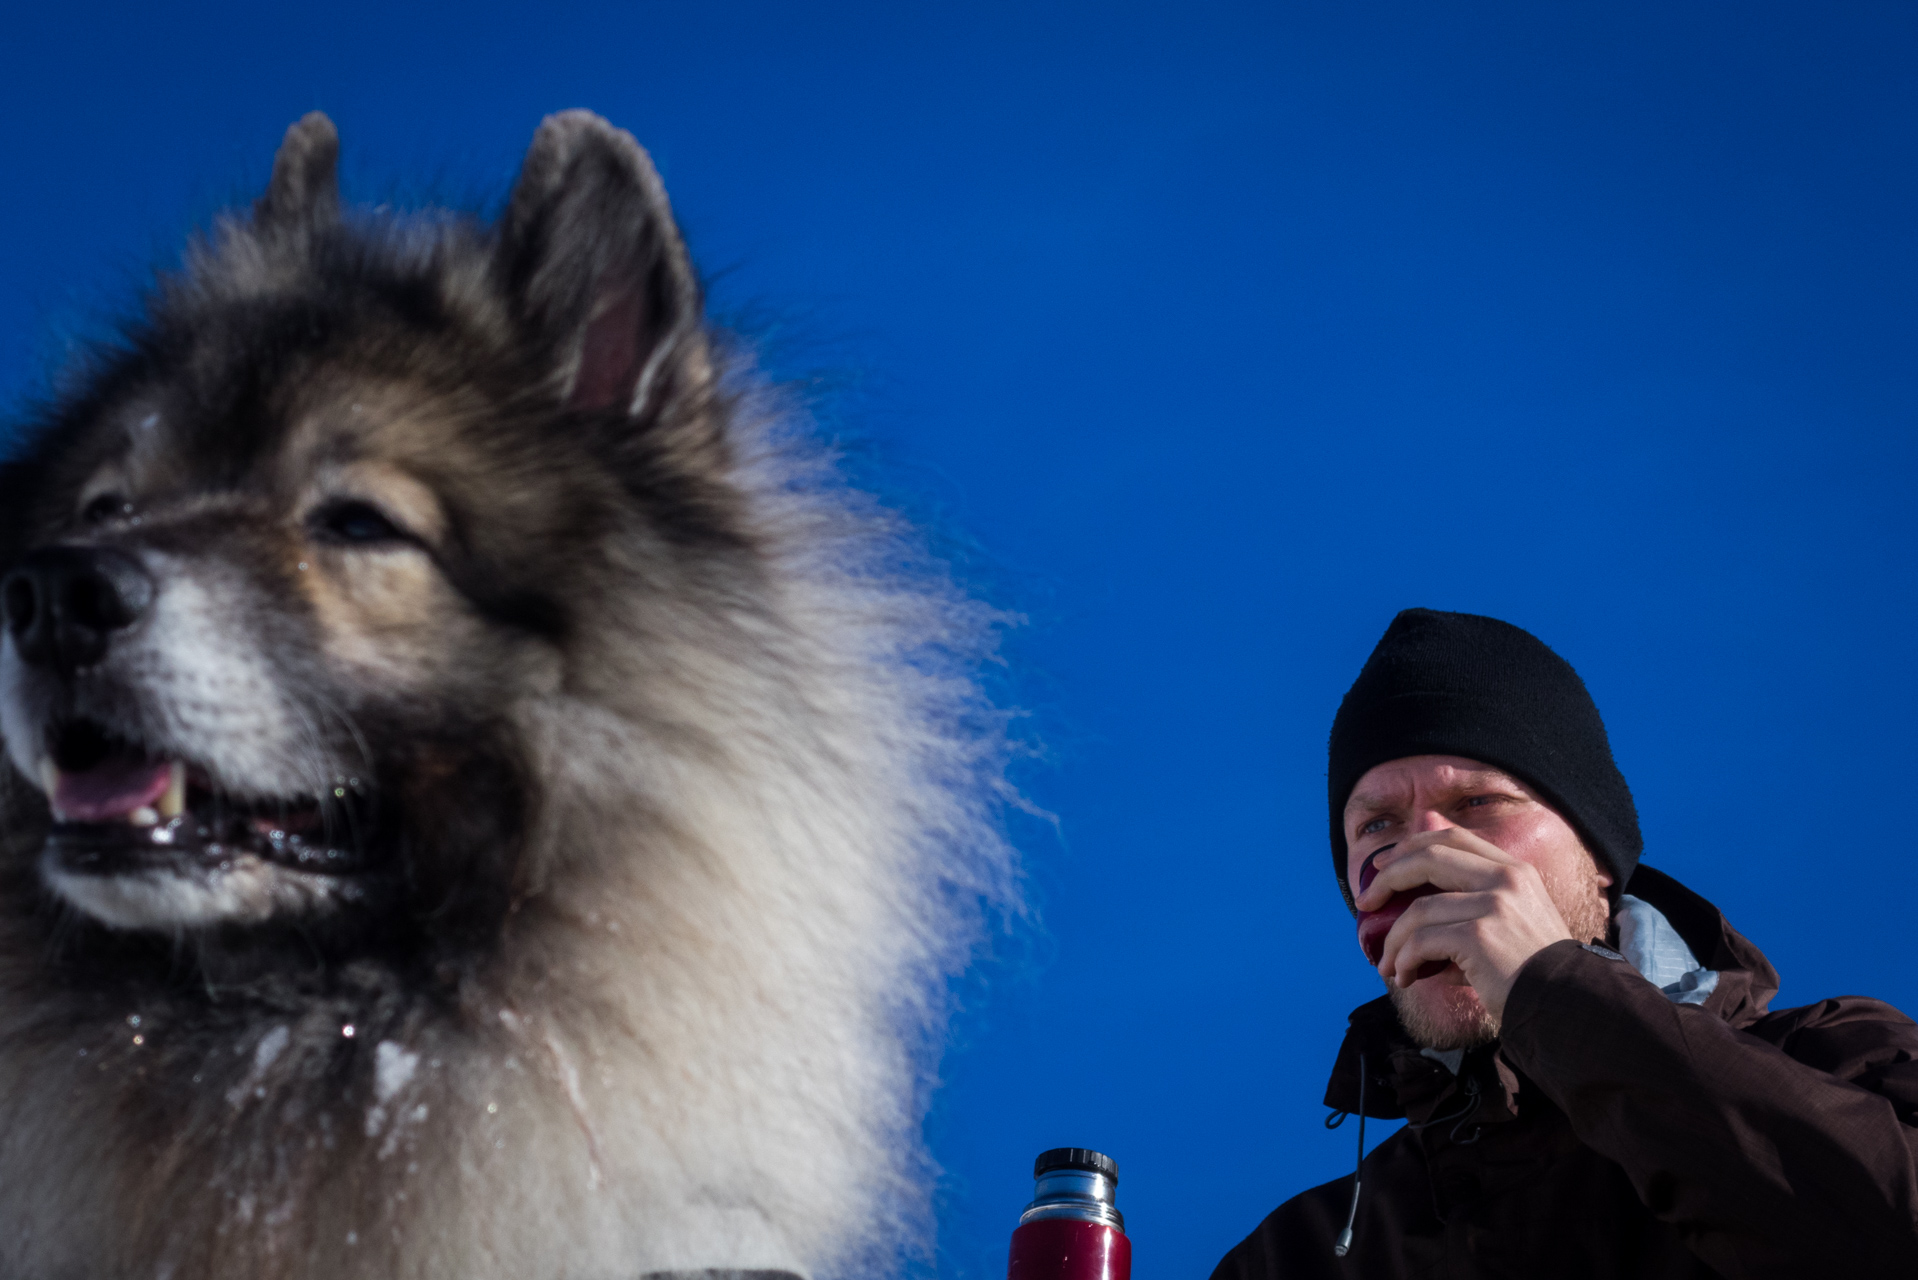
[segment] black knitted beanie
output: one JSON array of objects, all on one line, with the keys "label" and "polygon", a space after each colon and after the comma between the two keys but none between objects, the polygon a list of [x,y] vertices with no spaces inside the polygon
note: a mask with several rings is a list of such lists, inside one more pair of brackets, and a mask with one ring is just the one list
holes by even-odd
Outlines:
[{"label": "black knitted beanie", "polygon": [[1398,613],[1344,698],[1330,733],[1328,776],[1333,860],[1337,879],[1349,908],[1352,901],[1345,874],[1347,849],[1342,820],[1344,806],[1357,782],[1374,766],[1399,758],[1432,754],[1461,756],[1498,767],[1527,783],[1574,827],[1586,845],[1614,874],[1613,898],[1625,887],[1643,846],[1631,792],[1615,763],[1599,712],[1575,669],[1537,638],[1510,623],[1487,617],[1414,608]]}]

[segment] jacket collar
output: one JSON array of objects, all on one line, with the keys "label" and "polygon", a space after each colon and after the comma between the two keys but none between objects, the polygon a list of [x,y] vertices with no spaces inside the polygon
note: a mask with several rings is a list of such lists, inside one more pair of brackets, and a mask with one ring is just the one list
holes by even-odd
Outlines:
[{"label": "jacket collar", "polygon": [[1629,892],[1661,911],[1704,966],[1721,974],[1716,989],[1702,1006],[1735,1027],[1745,1027],[1765,1014],[1780,985],[1778,973],[1758,947],[1732,927],[1715,906],[1668,875],[1640,863],[1629,882]]},{"label": "jacket collar", "polygon": [[[1662,912],[1704,966],[1720,973],[1718,984],[1702,1007],[1735,1027],[1744,1027],[1764,1015],[1779,986],[1779,975],[1760,950],[1733,928],[1715,906],[1671,877],[1640,862],[1628,883],[1629,892]],[[1444,1067],[1422,1056],[1401,1025],[1389,997],[1381,997],[1353,1010],[1327,1086],[1324,1103],[1335,1110],[1356,1113],[1359,1107],[1359,1063],[1362,1054],[1366,1064],[1365,1115],[1376,1119],[1399,1119],[1426,1101],[1434,1071],[1449,1074]],[[1492,1057],[1492,1048],[1468,1055],[1466,1070],[1481,1055]]]}]

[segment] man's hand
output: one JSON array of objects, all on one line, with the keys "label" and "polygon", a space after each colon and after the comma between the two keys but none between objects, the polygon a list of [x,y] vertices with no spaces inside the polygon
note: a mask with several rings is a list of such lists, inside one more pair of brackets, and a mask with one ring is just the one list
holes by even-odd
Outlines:
[{"label": "man's hand", "polygon": [[1400,988],[1412,986],[1420,967],[1431,960],[1456,962],[1488,1012],[1499,1019],[1518,971],[1535,953],[1572,935],[1538,871],[1466,829],[1450,828],[1419,832],[1376,860],[1377,878],[1356,901],[1360,910],[1378,910],[1396,893],[1429,883],[1442,891],[1414,901],[1387,934],[1378,970],[1383,978]]}]

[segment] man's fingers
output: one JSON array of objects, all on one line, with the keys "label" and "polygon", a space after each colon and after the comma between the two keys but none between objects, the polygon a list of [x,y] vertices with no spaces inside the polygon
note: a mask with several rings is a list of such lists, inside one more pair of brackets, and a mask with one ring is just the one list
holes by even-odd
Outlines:
[{"label": "man's fingers", "polygon": [[[1429,896],[1413,902],[1392,926],[1384,941],[1378,966],[1382,975],[1387,975],[1407,965],[1399,952],[1410,946],[1429,947],[1434,939],[1451,936],[1442,934],[1447,926],[1470,923],[1490,915],[1496,908],[1496,897],[1489,892],[1450,892]],[[1449,951],[1442,954],[1426,954],[1412,966],[1413,973],[1424,961],[1439,959],[1460,961],[1460,956]]]},{"label": "man's fingers", "polygon": [[1397,988],[1411,987],[1425,963],[1450,962],[1465,967],[1464,958],[1473,953],[1478,946],[1480,917],[1444,923],[1430,924],[1413,931],[1401,941],[1396,950],[1388,950],[1380,965],[1380,972]]},{"label": "man's fingers", "polygon": [[1393,894],[1427,884],[1444,891],[1469,891],[1489,889],[1509,882],[1513,869],[1525,865],[1502,855],[1499,860],[1492,860],[1476,850],[1463,848],[1452,842],[1440,843],[1434,841],[1409,853],[1392,850],[1388,863],[1378,864],[1375,879],[1354,901],[1360,910],[1378,910]]},{"label": "man's fingers", "polygon": [[[1382,876],[1390,869],[1433,849],[1442,848],[1497,865],[1524,865],[1479,835],[1461,828],[1437,828],[1413,834],[1373,859],[1375,874]],[[1405,873],[1401,873],[1397,887],[1406,888],[1425,881],[1405,881]],[[1367,893],[1359,895],[1361,899],[1373,897],[1369,885]],[[1360,909],[1372,909],[1369,902]]]},{"label": "man's fingers", "polygon": [[1382,860],[1389,862],[1398,857],[1438,844],[1443,844],[1479,854],[1496,862],[1512,862],[1516,860],[1487,839],[1466,828],[1452,827],[1431,829],[1410,835],[1397,843],[1397,847],[1386,854]]}]

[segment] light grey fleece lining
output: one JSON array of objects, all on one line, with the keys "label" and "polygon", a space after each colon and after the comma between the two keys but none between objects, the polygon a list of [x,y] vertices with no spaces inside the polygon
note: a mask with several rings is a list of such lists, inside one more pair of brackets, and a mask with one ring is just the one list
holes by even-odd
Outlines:
[{"label": "light grey fleece lining", "polygon": [[1702,1004],[1716,988],[1719,973],[1702,966],[1683,939],[1662,913],[1643,900],[1627,894],[1621,896],[1615,917],[1619,935],[1619,951],[1587,943],[1587,949],[1608,957],[1626,960],[1676,1004]]}]

